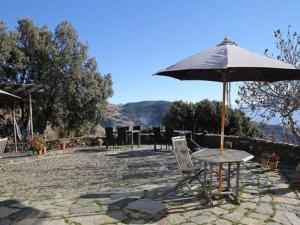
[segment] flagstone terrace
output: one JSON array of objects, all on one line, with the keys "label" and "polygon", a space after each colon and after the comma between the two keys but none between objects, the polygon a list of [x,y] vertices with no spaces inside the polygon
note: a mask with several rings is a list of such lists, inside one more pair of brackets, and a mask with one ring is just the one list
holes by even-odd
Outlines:
[{"label": "flagstone terrace", "polygon": [[270,225],[281,224],[300,224],[300,201],[299,188],[295,182],[295,175],[292,169],[287,166],[282,165],[278,171],[270,171],[262,170],[259,163],[254,160],[242,165],[241,178],[242,189],[240,199],[242,204],[238,205],[233,204],[230,199],[222,199],[214,200],[214,207],[208,208],[204,197],[193,197],[184,189],[173,191],[172,187],[181,177],[173,152],[166,152],[154,151],[152,146],[143,146],[138,149],[129,149],[99,150],[99,147],[73,148],[63,151],[51,151],[46,156],[30,157],[12,157],[4,158],[1,162],[5,171],[0,171],[0,224],[83,224],[186,224],[266,224]]}]

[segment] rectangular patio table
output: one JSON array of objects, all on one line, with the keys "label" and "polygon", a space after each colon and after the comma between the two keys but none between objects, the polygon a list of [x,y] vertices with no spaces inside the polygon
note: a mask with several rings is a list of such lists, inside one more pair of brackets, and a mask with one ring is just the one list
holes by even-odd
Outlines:
[{"label": "rectangular patio table", "polygon": [[138,135],[138,147],[140,147],[141,139],[141,131],[139,130],[128,130],[127,133],[127,135],[130,135],[131,139],[131,149],[133,149],[133,139],[134,133],[137,133]]},{"label": "rectangular patio table", "polygon": [[[212,149],[206,148],[204,149],[193,153],[193,156],[197,161],[204,162],[204,182],[203,186],[204,188],[204,192],[208,195],[209,203],[212,207],[212,195],[232,195],[235,199],[238,204],[240,203],[238,198],[239,192],[240,168],[240,164],[251,160],[254,156],[245,151],[230,149],[224,149],[224,153],[222,156],[220,153],[220,149]],[[227,191],[218,192],[212,193],[212,181],[213,165],[216,164],[220,166],[227,163],[228,164],[227,181]],[[232,164],[237,164],[236,175],[236,185],[235,192],[231,191],[230,179],[231,169]],[[206,189],[207,183],[207,164],[209,164],[209,190],[208,193]]]},{"label": "rectangular patio table", "polygon": [[184,135],[188,134],[193,132],[190,130],[174,130],[174,133],[179,134],[181,136],[186,136]]}]

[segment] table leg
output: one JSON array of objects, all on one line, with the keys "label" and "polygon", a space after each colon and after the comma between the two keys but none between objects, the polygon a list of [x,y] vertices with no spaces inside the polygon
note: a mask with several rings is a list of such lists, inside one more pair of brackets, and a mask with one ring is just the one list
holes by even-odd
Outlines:
[{"label": "table leg", "polygon": [[141,143],[141,131],[139,131],[138,134],[138,147],[140,147]]},{"label": "table leg", "polygon": [[240,162],[237,163],[237,167],[236,182],[236,188],[235,193],[236,203],[239,204],[239,198],[238,200],[239,194],[239,186],[240,172]]},{"label": "table leg", "polygon": [[131,134],[131,149],[133,149],[133,131]]},{"label": "table leg", "polygon": [[210,163],[210,177],[209,192],[209,206],[212,207],[213,206],[212,201],[212,179],[213,165],[214,164]]},{"label": "table leg", "polygon": [[207,171],[207,162],[204,162],[204,175],[203,173],[204,179],[203,178],[204,182],[203,180],[204,184],[204,190],[206,193],[207,179],[206,181],[207,177],[206,179]]},{"label": "table leg", "polygon": [[222,175],[223,170],[223,166],[222,165],[224,164],[220,163],[219,166],[219,178],[218,176],[219,186],[218,187],[219,195],[222,191],[222,177],[223,173]]},{"label": "table leg", "polygon": [[227,179],[227,189],[230,190],[230,181],[231,167],[231,163],[228,163]]}]

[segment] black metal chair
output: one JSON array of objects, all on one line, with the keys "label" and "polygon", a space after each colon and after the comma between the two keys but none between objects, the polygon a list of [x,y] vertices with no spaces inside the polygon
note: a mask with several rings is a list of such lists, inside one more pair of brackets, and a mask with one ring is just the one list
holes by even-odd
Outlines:
[{"label": "black metal chair", "polygon": [[[139,137],[139,134],[138,133],[134,133],[133,135],[134,143],[137,144],[139,140],[138,141]],[[135,125],[137,126],[133,126],[133,130],[137,130],[141,131],[141,126],[139,125]]]},{"label": "black metal chair", "polygon": [[118,135],[117,138],[118,145],[127,145],[128,143],[127,127],[118,127],[117,130]]},{"label": "black metal chair", "polygon": [[187,145],[191,153],[192,151],[192,153],[198,151],[202,149],[198,143],[192,139],[192,134],[190,133],[189,132],[186,136]]},{"label": "black metal chair", "polygon": [[162,137],[161,130],[161,128],[159,127],[153,127],[154,139],[154,150],[157,150],[156,146],[159,145],[161,145],[161,148],[159,149],[162,149],[162,145],[165,145],[166,143],[166,139],[163,135]]},{"label": "black metal chair", "polygon": [[106,127],[105,130],[106,140],[105,138],[106,147],[107,149],[109,145],[110,146],[116,147],[116,139],[114,135],[113,128],[111,127]]},{"label": "black metal chair", "polygon": [[174,137],[174,128],[166,127],[166,149],[168,149],[168,147],[170,144],[173,148],[172,141],[172,137]]}]

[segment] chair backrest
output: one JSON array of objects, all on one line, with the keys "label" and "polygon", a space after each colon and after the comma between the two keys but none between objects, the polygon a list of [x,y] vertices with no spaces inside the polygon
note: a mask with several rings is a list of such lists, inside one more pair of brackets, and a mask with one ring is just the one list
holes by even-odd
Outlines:
[{"label": "chair backrest", "polygon": [[110,141],[114,139],[113,128],[111,127],[105,127],[105,131],[106,139]]},{"label": "chair backrest", "polygon": [[173,137],[172,140],[173,150],[175,154],[178,164],[182,172],[186,172],[194,170],[193,169],[193,165],[187,144],[185,136],[179,136],[177,137]]},{"label": "chair backrest", "polygon": [[200,150],[202,149],[198,143],[192,139],[192,133],[187,133],[189,134],[186,134],[187,145],[191,152],[195,152]]},{"label": "chair backrest", "polygon": [[124,142],[124,143],[126,142],[127,132],[126,134],[127,128],[128,127],[119,127],[117,128],[118,136],[118,140]]},{"label": "chair backrest", "polygon": [[171,138],[174,137],[174,128],[166,127],[166,137],[168,142],[171,142]]},{"label": "chair backrest", "polygon": [[4,138],[0,139],[0,157],[1,159],[4,153],[7,141],[7,138]]},{"label": "chair backrest", "polygon": [[133,126],[133,130],[141,130],[141,126]]},{"label": "chair backrest", "polygon": [[157,140],[161,138],[161,131],[160,127],[153,127],[154,139]]}]

